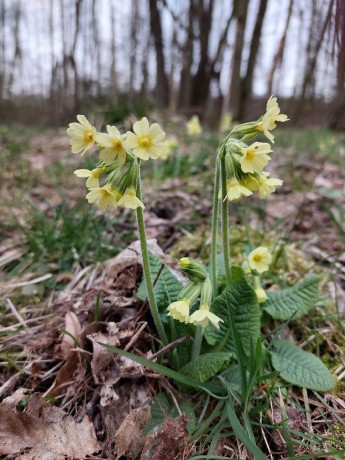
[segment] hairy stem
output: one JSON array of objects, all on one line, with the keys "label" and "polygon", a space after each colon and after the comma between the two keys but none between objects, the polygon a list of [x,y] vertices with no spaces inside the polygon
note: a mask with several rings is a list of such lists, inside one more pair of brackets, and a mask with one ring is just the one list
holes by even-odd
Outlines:
[{"label": "hairy stem", "polygon": [[215,178],[214,187],[213,202],[212,227],[211,250],[211,277],[213,288],[213,292],[215,297],[217,294],[217,263],[216,259],[217,251],[217,236],[218,224],[219,202],[219,188],[220,184],[219,175],[220,177],[219,162],[220,164],[219,156],[217,156],[215,170]]},{"label": "hairy stem", "polygon": [[192,348],[191,359],[192,360],[196,359],[200,354],[201,346],[203,338],[204,328],[200,326],[197,326],[196,329]]},{"label": "hairy stem", "polygon": [[[145,229],[144,216],[142,208],[138,207],[136,210],[137,214],[137,221],[142,254],[144,277],[146,285],[150,309],[153,319],[159,335],[164,345],[168,344],[168,340],[160,317],[154,293],[150,268],[147,244],[146,232]],[[137,194],[138,198],[142,201],[141,187],[140,165],[138,169],[137,188]]]},{"label": "hairy stem", "polygon": [[223,247],[223,251],[225,271],[227,283],[231,282],[230,257],[229,231],[228,230],[229,225],[228,218],[228,202],[226,197],[227,193],[226,188],[226,179],[225,158],[225,154],[224,150],[221,154],[221,179],[222,201],[222,227]]}]

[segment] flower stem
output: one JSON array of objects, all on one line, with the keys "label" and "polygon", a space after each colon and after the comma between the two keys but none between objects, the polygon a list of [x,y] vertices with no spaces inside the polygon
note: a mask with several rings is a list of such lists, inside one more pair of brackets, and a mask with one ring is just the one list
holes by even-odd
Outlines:
[{"label": "flower stem", "polygon": [[229,224],[228,219],[228,204],[226,188],[226,180],[225,157],[225,151],[222,151],[220,155],[221,159],[221,179],[222,201],[222,225],[223,247],[223,251],[225,271],[227,283],[231,282],[230,257],[230,249],[228,227]]},{"label": "flower stem", "polygon": [[219,167],[219,156],[217,156],[215,170],[215,179],[214,186],[213,203],[212,226],[211,249],[211,277],[213,288],[213,292],[215,297],[217,294],[217,262],[216,258],[217,252],[217,237],[218,223],[219,201],[219,188],[220,182],[219,178],[220,174]]},{"label": "flower stem", "polygon": [[[164,345],[168,344],[168,340],[160,317],[154,293],[150,268],[147,244],[146,232],[145,229],[144,216],[142,208],[138,207],[136,210],[137,214],[137,221],[142,254],[144,277],[146,285],[150,309],[156,327],[159,335]],[[137,197],[142,201],[141,187],[140,168],[140,164],[138,169],[137,188]]]},{"label": "flower stem", "polygon": [[197,326],[196,329],[192,348],[191,359],[192,360],[196,359],[200,354],[201,346],[203,338],[204,328],[200,326]]}]

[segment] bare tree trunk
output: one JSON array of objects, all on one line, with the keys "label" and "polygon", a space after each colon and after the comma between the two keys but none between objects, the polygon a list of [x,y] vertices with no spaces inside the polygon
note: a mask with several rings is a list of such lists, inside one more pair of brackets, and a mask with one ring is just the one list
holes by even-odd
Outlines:
[{"label": "bare tree trunk", "polygon": [[253,87],[253,79],[255,66],[259,50],[261,38],[263,24],[265,16],[267,9],[268,0],[260,0],[260,2],[256,20],[251,41],[250,52],[248,61],[246,74],[241,83],[241,102],[239,106],[238,115],[238,119],[242,119],[246,106],[252,95]]},{"label": "bare tree trunk", "polygon": [[200,59],[197,71],[193,79],[192,106],[199,106],[203,107],[205,104],[207,99],[211,80],[209,52],[209,39],[211,31],[213,12],[214,4],[214,0],[209,0],[208,7],[205,4],[204,0],[199,0],[198,4],[199,34],[200,55]]},{"label": "bare tree trunk", "polygon": [[169,85],[170,94],[169,95],[169,112],[173,114],[176,113],[177,107],[177,94],[176,87],[174,79],[175,75],[175,64],[177,60],[177,49],[178,45],[177,40],[177,33],[176,28],[174,23],[173,28],[174,26],[171,47],[170,62],[171,62],[170,66]]},{"label": "bare tree trunk", "polygon": [[21,15],[21,3],[22,2],[18,1],[15,8],[13,29],[12,32],[14,40],[14,53],[12,62],[10,64],[10,71],[8,81],[8,94],[11,94],[14,80],[14,76],[17,63],[21,60],[22,54],[19,32]]},{"label": "bare tree trunk", "polygon": [[160,14],[158,9],[157,0],[149,0],[150,16],[150,26],[152,35],[153,35],[156,54],[156,58],[157,92],[156,90],[157,97],[157,101],[158,105],[162,106],[166,106],[168,103],[169,88],[168,87],[168,79],[165,70],[165,62],[163,46],[163,34]]},{"label": "bare tree trunk", "polygon": [[337,90],[332,103],[328,123],[330,128],[335,129],[345,129],[345,0],[337,0],[335,19],[335,25],[336,35],[334,39],[337,43],[337,57],[336,55],[337,63]]},{"label": "bare tree trunk", "polygon": [[305,101],[306,93],[307,89],[309,85],[312,81],[314,77],[315,70],[320,49],[323,42],[326,30],[329,25],[332,16],[332,12],[334,5],[334,0],[330,0],[329,6],[318,40],[315,47],[314,53],[310,60],[305,73],[300,97],[296,106],[294,113],[294,120],[297,121],[300,115],[303,106]]},{"label": "bare tree trunk", "polygon": [[0,54],[1,52],[0,59],[0,109],[2,105],[5,98],[5,87],[6,65],[6,58],[5,54],[6,48],[5,22],[6,21],[5,2],[6,1],[2,0],[0,2],[1,9],[0,14],[0,21],[1,36],[0,41],[1,39]]},{"label": "bare tree trunk", "polygon": [[116,61],[116,43],[115,24],[116,20],[115,7],[113,0],[111,3],[111,67],[110,71],[111,87],[111,100],[113,105],[116,105],[118,102],[118,89],[117,84]]},{"label": "bare tree trunk", "polygon": [[232,60],[232,65],[230,86],[229,93],[229,102],[231,111],[236,120],[238,118],[240,109],[242,90],[241,92],[242,81],[241,76],[242,52],[244,45],[244,41],[246,24],[249,0],[235,0],[234,8],[237,21],[236,26],[236,35]]},{"label": "bare tree trunk", "polygon": [[290,0],[287,16],[283,33],[279,42],[278,47],[273,59],[269,74],[267,87],[268,87],[267,95],[270,96],[272,93],[273,83],[273,79],[277,68],[282,61],[284,54],[287,35],[293,8],[294,0]]},{"label": "bare tree trunk", "polygon": [[130,99],[133,95],[135,78],[136,71],[137,57],[138,37],[140,33],[139,28],[138,0],[132,0],[131,24],[130,51],[129,86],[129,95]]},{"label": "bare tree trunk", "polygon": [[185,41],[182,52],[182,66],[180,83],[179,94],[179,107],[187,107],[191,105],[192,82],[191,68],[193,63],[194,43],[193,19],[195,14],[195,9],[193,0],[189,0],[188,24],[186,41]]}]

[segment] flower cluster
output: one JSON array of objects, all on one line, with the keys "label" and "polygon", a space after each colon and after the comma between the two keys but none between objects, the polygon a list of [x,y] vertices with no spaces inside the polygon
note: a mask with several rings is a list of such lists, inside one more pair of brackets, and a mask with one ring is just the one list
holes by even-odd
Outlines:
[{"label": "flower cluster", "polygon": [[[262,200],[275,191],[277,186],[282,185],[283,181],[279,179],[269,177],[270,173],[263,170],[270,160],[271,147],[269,143],[255,142],[248,146],[244,141],[252,139],[262,132],[273,144],[274,136],[269,132],[275,128],[277,121],[284,122],[288,120],[287,116],[280,113],[280,109],[277,102],[277,98],[271,97],[267,103],[266,112],[260,119],[255,122],[245,123],[234,128],[224,144],[225,152],[225,162],[227,181],[226,197],[231,201],[237,201],[244,197],[251,196],[256,190]],[[233,135],[243,135],[242,140],[236,140],[230,137]]]},{"label": "flower cluster", "polygon": [[[179,260],[180,269],[186,274],[190,281],[180,294],[177,301],[170,304],[168,308],[168,315],[174,319],[187,324],[188,323],[205,328],[210,322],[214,327],[219,328],[219,322],[224,321],[210,311],[210,307],[213,293],[211,280],[205,267],[200,263],[186,257]],[[199,308],[190,315],[190,308],[200,295],[200,304]]]},{"label": "flower cluster", "polygon": [[89,190],[86,196],[89,203],[96,203],[99,209],[105,210],[110,206],[114,207],[121,206],[132,209],[145,208],[138,195],[138,174],[139,164],[138,159],[145,160],[158,158],[165,152],[166,148],[164,144],[165,134],[157,123],[150,125],[146,117],[134,123],[133,132],[129,131],[124,135],[114,126],[107,125],[107,133],[98,133],[84,115],[77,115],[78,122],[70,123],[67,132],[70,138],[73,153],[84,155],[86,151],[95,145],[100,149],[99,162],[93,170],[81,169],[75,171],[75,175],[86,179],[86,186]]}]

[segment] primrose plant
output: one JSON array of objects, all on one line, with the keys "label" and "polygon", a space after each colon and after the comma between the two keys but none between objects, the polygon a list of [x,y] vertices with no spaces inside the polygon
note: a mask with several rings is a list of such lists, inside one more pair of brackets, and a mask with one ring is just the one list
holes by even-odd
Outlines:
[{"label": "primrose plant", "polygon": [[[79,177],[86,178],[87,200],[105,211],[110,207],[124,207],[136,210],[142,254],[145,285],[139,286],[138,297],[148,298],[153,319],[162,343],[169,353],[171,368],[159,364],[116,348],[112,349],[172,378],[183,384],[206,391],[214,396],[224,391],[235,396],[247,415],[252,389],[270,380],[273,386],[278,377],[281,386],[284,382],[318,391],[327,391],[334,387],[333,377],[318,357],[279,337],[280,332],[287,323],[309,313],[318,300],[318,277],[311,276],[281,291],[265,292],[261,278],[270,269],[272,255],[267,247],[252,248],[244,255],[242,266],[235,266],[230,259],[229,216],[229,203],[241,200],[249,200],[256,192],[262,201],[284,183],[281,179],[271,177],[265,169],[270,162],[274,137],[272,133],[277,123],[289,121],[287,116],[281,113],[276,97],[272,97],[268,100],[265,114],[255,121],[238,125],[220,142],[215,163],[210,262],[208,268],[200,262],[187,257],[180,259],[179,266],[189,281],[183,287],[173,273],[148,251],[144,220],[140,168],[141,161],[155,160],[164,154],[166,147],[165,134],[157,123],[150,124],[146,117],[134,123],[133,130],[122,135],[115,126],[107,126],[107,133],[99,133],[82,114],[77,116],[78,123],[71,123],[67,131],[73,152],[82,155],[95,145],[99,150],[99,160],[94,169],[80,169],[74,172]],[[284,323],[270,334],[262,337],[260,326],[271,318]],[[198,120],[192,120],[190,131],[202,133]],[[264,135],[269,142],[251,142],[258,135]],[[187,336],[192,337],[192,342],[181,339]],[[221,257],[218,252],[221,245]]]}]

